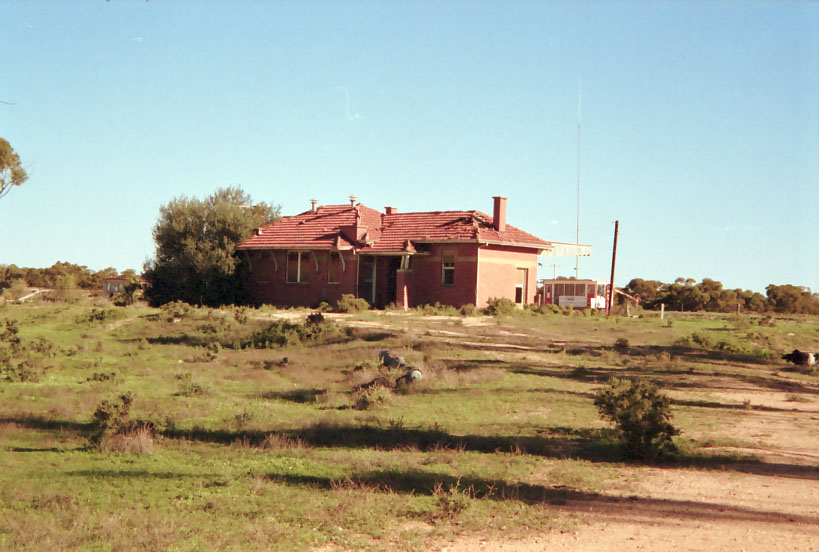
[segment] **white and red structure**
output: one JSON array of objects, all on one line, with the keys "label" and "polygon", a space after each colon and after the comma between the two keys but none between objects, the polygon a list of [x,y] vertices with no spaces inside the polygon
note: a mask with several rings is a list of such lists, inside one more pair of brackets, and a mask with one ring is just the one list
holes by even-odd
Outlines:
[{"label": "white and red structure", "polygon": [[602,309],[606,308],[609,284],[605,281],[586,279],[540,279],[539,304],[552,304],[562,307],[571,306],[576,309],[591,308]]}]

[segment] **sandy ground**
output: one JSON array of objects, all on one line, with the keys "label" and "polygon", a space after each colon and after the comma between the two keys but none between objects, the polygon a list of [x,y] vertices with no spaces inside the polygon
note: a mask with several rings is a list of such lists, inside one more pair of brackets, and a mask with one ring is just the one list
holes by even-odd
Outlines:
[{"label": "sandy ground", "polygon": [[[738,442],[755,443],[752,448],[724,447],[711,449],[715,453],[737,453],[755,456],[762,461],[700,469],[625,466],[619,469],[617,479],[608,490],[596,495],[579,492],[542,506],[556,512],[571,531],[534,533],[523,541],[477,535],[463,536],[453,541],[430,546],[430,550],[445,552],[626,551],[819,551],[819,385],[803,384],[803,391],[795,401],[795,395],[733,380],[722,389],[715,387],[708,391],[679,389],[669,393],[675,401],[717,403],[736,406],[726,411],[727,423],[720,426],[703,428],[701,434],[687,433],[691,437],[733,438]],[[428,334],[441,338],[467,339],[469,334],[443,330],[434,330]],[[353,325],[376,327],[382,325],[375,321],[356,321]],[[508,344],[499,344],[523,352],[530,347]],[[775,373],[775,377],[786,382],[787,374]]]},{"label": "sandy ground", "polygon": [[518,541],[490,540],[474,537],[439,547],[440,551],[541,551],[552,550],[585,551],[686,550],[703,551],[819,551],[819,473],[815,469],[767,475],[646,468],[638,483],[618,500],[610,495],[602,500],[569,502],[558,508],[577,519],[577,529],[570,532],[545,534]]},{"label": "sandy ground", "polygon": [[[724,447],[712,451],[723,453],[733,452],[756,455],[763,462],[731,465],[708,470],[648,467],[627,467],[620,470],[618,490],[603,492],[599,498],[589,497],[543,506],[559,510],[564,520],[575,521],[572,531],[546,533],[515,541],[476,536],[441,545],[437,550],[449,552],[484,551],[636,551],[640,550],[729,551],[819,551],[819,397],[814,395],[802,402],[794,402],[781,392],[762,391],[758,388],[718,394],[721,401],[741,401],[751,397],[752,404],[772,410],[740,410],[725,427],[709,433],[759,444],[752,448]],[[676,392],[679,399],[687,394]]]}]

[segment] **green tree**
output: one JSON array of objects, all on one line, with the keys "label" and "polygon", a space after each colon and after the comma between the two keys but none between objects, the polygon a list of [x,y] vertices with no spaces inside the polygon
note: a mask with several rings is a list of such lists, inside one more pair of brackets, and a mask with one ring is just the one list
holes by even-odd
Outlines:
[{"label": "green tree", "polygon": [[236,186],[218,190],[204,200],[182,196],[161,207],[160,216],[153,230],[156,252],[155,258],[145,263],[143,276],[148,284],[143,295],[153,307],[177,300],[192,304],[214,306],[239,302],[244,298],[238,272],[239,263],[234,254],[236,245],[251,235],[252,230],[274,220],[279,216],[280,207],[263,203],[253,204],[250,196]]},{"label": "green tree", "polygon": [[6,195],[14,186],[18,186],[24,183],[28,178],[26,171],[22,166],[18,155],[11,146],[8,141],[0,136],[0,198]]},{"label": "green tree", "polygon": [[775,312],[784,313],[819,314],[819,300],[811,293],[809,289],[801,286],[789,285],[777,285],[771,284],[766,287],[766,291],[770,306]]},{"label": "green tree", "polygon": [[640,278],[634,278],[629,282],[625,288],[625,290],[628,294],[636,297],[639,296],[641,302],[646,308],[650,308],[657,298],[659,289],[663,285],[662,282],[654,280],[644,280]]}]

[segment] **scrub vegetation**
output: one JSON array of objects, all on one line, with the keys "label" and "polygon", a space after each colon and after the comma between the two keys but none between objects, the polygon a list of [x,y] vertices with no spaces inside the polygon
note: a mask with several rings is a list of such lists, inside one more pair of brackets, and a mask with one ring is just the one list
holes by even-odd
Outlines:
[{"label": "scrub vegetation", "polygon": [[[817,319],[795,316],[760,317],[673,313],[673,319],[606,317],[567,311],[490,309],[496,316],[470,312],[431,316],[422,311],[343,314],[265,308],[196,308],[183,303],[115,308],[97,298],[69,302],[0,304],[0,550],[427,550],[474,537],[507,541],[574,528],[583,523],[577,511],[651,505],[648,499],[623,497],[621,491],[658,466],[677,472],[727,470],[740,475],[788,465],[787,458],[768,465],[765,454],[779,447],[772,437],[752,437],[736,429],[751,416],[789,416],[797,421],[818,409],[819,377],[813,370],[791,371],[778,357],[795,348],[811,350],[819,338]],[[377,359],[383,349],[394,351],[424,374],[421,381],[393,388],[361,385],[387,375]],[[793,465],[800,475],[818,478],[816,466]],[[815,445],[817,436],[795,427],[791,434]]]}]

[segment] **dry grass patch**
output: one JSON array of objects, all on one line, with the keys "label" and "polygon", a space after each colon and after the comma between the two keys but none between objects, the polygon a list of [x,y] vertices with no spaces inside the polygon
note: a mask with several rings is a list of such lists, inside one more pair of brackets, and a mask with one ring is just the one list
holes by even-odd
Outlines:
[{"label": "dry grass patch", "polygon": [[98,445],[100,451],[138,455],[153,454],[156,449],[156,444],[153,429],[147,426],[140,427],[112,435],[103,437]]}]

